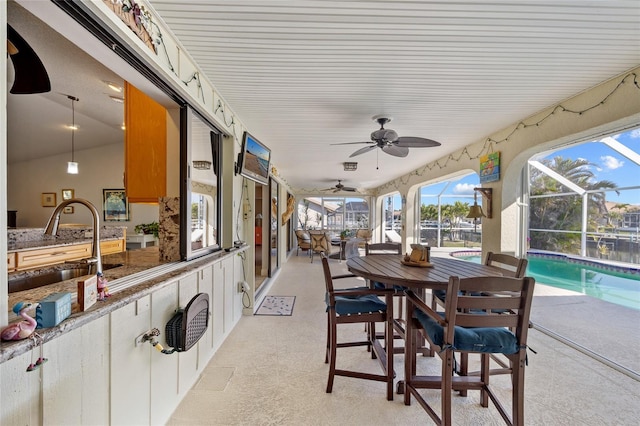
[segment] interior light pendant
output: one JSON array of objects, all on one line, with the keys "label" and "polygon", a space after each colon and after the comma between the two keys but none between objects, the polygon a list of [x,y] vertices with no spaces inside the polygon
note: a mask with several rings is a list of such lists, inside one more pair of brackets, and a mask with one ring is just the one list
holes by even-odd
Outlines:
[{"label": "interior light pendant", "polygon": [[68,162],[67,173],[70,174],[78,174],[78,163],[73,161],[69,161],[71,162]]},{"label": "interior light pendant", "polygon": [[67,171],[68,174],[78,174],[78,164],[75,160],[74,155],[75,148],[74,143],[74,137],[76,128],[75,121],[75,104],[79,99],[76,97],[69,95],[66,96],[71,100],[72,114],[71,137],[71,161],[68,162]]}]

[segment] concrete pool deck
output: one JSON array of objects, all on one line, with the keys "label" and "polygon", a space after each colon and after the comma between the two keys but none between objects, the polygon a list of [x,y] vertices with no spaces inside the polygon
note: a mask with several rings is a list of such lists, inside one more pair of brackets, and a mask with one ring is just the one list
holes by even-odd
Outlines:
[{"label": "concrete pool deck", "polygon": [[[640,310],[625,307],[579,293],[546,285],[537,281],[530,321],[542,331],[548,330],[569,340],[619,365],[640,375]],[[431,253],[435,256],[449,256],[453,252],[467,250],[459,248],[432,248]]]}]

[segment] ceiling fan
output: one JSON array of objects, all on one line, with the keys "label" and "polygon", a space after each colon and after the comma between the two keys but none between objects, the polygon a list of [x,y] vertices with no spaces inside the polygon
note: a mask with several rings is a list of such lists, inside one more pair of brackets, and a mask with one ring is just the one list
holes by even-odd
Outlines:
[{"label": "ceiling fan", "polygon": [[326,191],[333,190],[334,193],[342,191],[352,192],[356,192],[358,190],[356,189],[357,188],[344,186],[341,182],[341,180],[338,180],[338,182],[334,187],[323,189],[323,191]]},{"label": "ceiling fan", "polygon": [[393,119],[382,115],[377,115],[371,118],[381,125],[380,129],[371,133],[371,141],[363,142],[352,142],[332,144],[333,145],[362,144],[372,144],[351,153],[350,158],[370,151],[377,147],[386,153],[398,157],[407,157],[410,148],[441,146],[440,143],[429,139],[418,137],[399,137],[397,133],[391,129],[385,129],[384,125]]}]

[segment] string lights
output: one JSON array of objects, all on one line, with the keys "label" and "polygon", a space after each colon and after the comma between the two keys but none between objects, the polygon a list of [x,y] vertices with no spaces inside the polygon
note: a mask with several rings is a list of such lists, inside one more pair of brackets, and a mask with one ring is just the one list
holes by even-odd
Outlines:
[{"label": "string lights", "polygon": [[636,89],[640,89],[639,75],[633,72],[624,76],[614,88],[600,101],[586,108],[580,110],[569,108],[561,104],[559,104],[552,108],[550,112],[536,122],[527,124],[523,121],[519,122],[508,135],[501,139],[495,139],[491,137],[487,137],[478,153],[473,156],[466,147],[462,149],[456,158],[452,152],[443,162],[439,159],[422,167],[404,176],[389,182],[380,186],[378,190],[383,190],[391,187],[397,190],[402,186],[407,184],[412,176],[421,176],[437,167],[440,170],[446,168],[451,161],[458,162],[465,156],[470,160],[478,159],[482,156],[495,151],[493,147],[508,141],[513,136],[518,132],[533,127],[538,127],[551,118],[561,113],[569,113],[580,116],[605,104],[613,94],[617,92],[624,84],[629,84],[628,80],[632,80],[631,83]]}]

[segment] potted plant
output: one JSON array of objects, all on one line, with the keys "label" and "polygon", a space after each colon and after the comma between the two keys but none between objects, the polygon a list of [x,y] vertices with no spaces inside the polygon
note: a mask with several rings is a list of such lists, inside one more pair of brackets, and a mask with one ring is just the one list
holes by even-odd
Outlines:
[{"label": "potted plant", "polygon": [[155,238],[158,238],[159,228],[159,224],[155,221],[147,224],[139,224],[134,227],[134,232],[137,234],[153,234]]},{"label": "potted plant", "polygon": [[340,238],[343,240],[350,236],[350,231],[348,230],[342,230],[340,234]]}]

